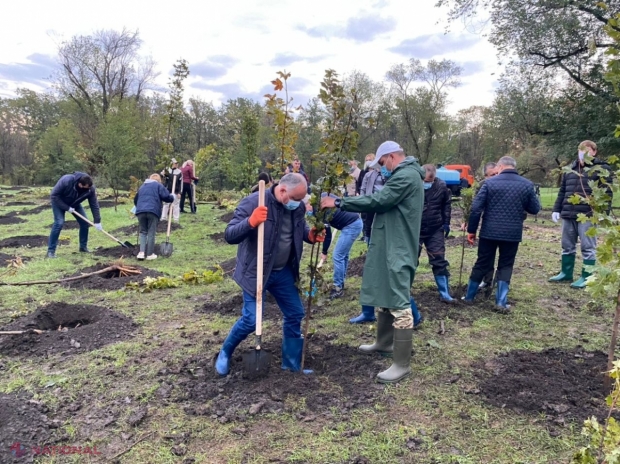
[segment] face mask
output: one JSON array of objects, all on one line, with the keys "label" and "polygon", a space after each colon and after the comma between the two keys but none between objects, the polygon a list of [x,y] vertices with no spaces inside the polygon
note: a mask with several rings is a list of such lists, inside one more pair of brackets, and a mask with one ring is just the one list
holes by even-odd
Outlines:
[{"label": "face mask", "polygon": [[424,182],[423,185],[424,185],[424,189],[426,190],[431,188],[433,184],[433,182]]},{"label": "face mask", "polygon": [[350,167],[349,170],[349,172],[354,172],[355,168],[354,167]]},{"label": "face mask", "polygon": [[578,154],[579,161],[583,162],[584,160],[585,155],[585,151],[579,149]]},{"label": "face mask", "polygon": [[296,210],[299,206],[301,202],[290,199],[289,198],[289,202],[285,204],[284,205],[285,208],[292,211],[292,210]]},{"label": "face mask", "polygon": [[372,161],[367,161],[364,163],[364,167],[367,168],[368,168],[371,162]]},{"label": "face mask", "polygon": [[388,170],[385,166],[381,166],[380,174],[386,179],[388,179],[392,174],[392,172]]}]

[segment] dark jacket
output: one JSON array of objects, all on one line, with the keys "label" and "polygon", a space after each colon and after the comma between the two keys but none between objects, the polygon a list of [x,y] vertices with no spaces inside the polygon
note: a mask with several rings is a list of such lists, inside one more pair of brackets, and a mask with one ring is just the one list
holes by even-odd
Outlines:
[{"label": "dark jacket", "polygon": [[74,208],[82,202],[87,199],[93,216],[94,223],[99,224],[101,221],[100,209],[94,184],[88,189],[78,189],[79,180],[87,174],[80,172],[74,172],[73,174],[69,174],[62,176],[52,190],[51,195],[51,203],[64,211],[68,211],[70,207]]},{"label": "dark jacket", "polygon": [[541,207],[535,192],[533,183],[519,175],[515,169],[507,169],[492,178],[487,179],[474,199],[468,225],[468,233],[476,233],[482,214],[482,224],[479,237],[492,240],[518,242],[522,240],[523,219],[524,213],[537,214]]},{"label": "dark jacket", "polygon": [[[595,157],[592,160],[592,166],[585,165],[583,168],[577,160],[572,163],[571,169],[581,174],[581,176],[575,173],[567,173],[562,176],[562,180],[558,195],[553,208],[553,212],[559,212],[562,219],[577,219],[577,214],[582,213],[589,217],[592,216],[592,210],[590,206],[584,203],[580,203],[575,205],[569,202],[570,197],[576,194],[582,197],[588,196],[592,194],[592,190],[588,184],[589,180],[598,183],[602,176],[598,172],[592,173],[585,172],[589,167],[600,166],[611,173],[611,169],[607,163]],[[612,193],[610,189],[607,193],[611,196]]]},{"label": "dark jacket", "polygon": [[427,237],[432,235],[438,230],[442,228],[444,224],[450,224],[451,218],[451,193],[444,181],[436,177],[432,186],[428,189],[424,190],[424,207],[422,217],[420,236]]},{"label": "dark jacket", "polygon": [[[228,244],[238,244],[236,267],[233,278],[244,291],[256,297],[257,259],[257,240],[258,230],[249,226],[249,219],[252,213],[258,206],[258,193],[253,193],[243,199],[235,210],[233,218],[225,229],[225,239]],[[274,192],[276,184],[265,192],[265,204],[269,210],[267,220],[264,224],[264,248],[263,271],[263,283],[266,284],[272,270],[276,255],[281,219],[284,214],[292,214],[294,252],[290,263],[296,280],[299,280],[299,269],[303,247],[303,241],[310,243],[308,238],[309,228],[305,220],[305,205],[303,200],[295,211],[288,211],[276,198]]]},{"label": "dark jacket", "polygon": [[[332,227],[338,230],[341,230],[357,221],[361,221],[359,214],[344,211],[339,208],[335,208],[327,213],[328,218],[331,214],[331,217],[326,225],[326,233],[322,248],[322,253],[327,255],[332,239],[332,233],[331,229]],[[327,193],[321,193],[321,198],[327,196]],[[333,198],[339,198],[331,193],[329,196]]]},{"label": "dark jacket", "polygon": [[153,213],[160,219],[162,212],[162,202],[172,203],[174,200],[174,195],[169,192],[160,182],[148,178],[139,189],[134,198],[134,204],[136,208],[135,214],[146,213]]},{"label": "dark jacket", "polygon": [[365,167],[360,173],[356,181],[356,194],[361,194],[361,189],[364,177],[370,170],[370,168],[366,167]]},{"label": "dark jacket", "polygon": [[183,183],[191,184],[192,181],[197,179],[193,174],[193,166],[189,165],[187,165],[181,169],[182,175]]},{"label": "dark jacket", "polygon": [[[164,169],[163,173],[164,179],[164,183],[167,189],[170,193],[174,193],[179,194],[182,192],[183,176],[182,171],[178,168],[175,170],[176,174],[173,173],[173,169],[171,167]],[[173,178],[176,176],[175,192],[172,191]]]}]

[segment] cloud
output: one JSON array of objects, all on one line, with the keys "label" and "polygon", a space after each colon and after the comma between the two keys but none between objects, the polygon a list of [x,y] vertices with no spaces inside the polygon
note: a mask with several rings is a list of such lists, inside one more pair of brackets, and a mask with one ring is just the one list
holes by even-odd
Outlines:
[{"label": "cloud", "polygon": [[387,49],[393,52],[410,58],[427,59],[450,52],[469,48],[476,44],[480,39],[475,36],[458,36],[450,34],[443,34],[438,33],[434,34],[429,34],[402,41],[399,45]]},{"label": "cloud", "polygon": [[310,63],[315,63],[324,59],[330,56],[326,54],[324,55],[311,56],[305,57],[292,52],[287,52],[285,53],[279,53],[271,60],[269,64],[273,66],[288,66],[294,63],[302,61]]},{"label": "cloud", "polygon": [[[245,89],[240,82],[235,82],[220,84],[210,84],[203,81],[191,83],[190,87],[220,93],[223,97],[222,101],[233,100],[237,98],[247,98],[258,102],[262,104],[265,100],[264,95],[270,93],[274,93],[273,85],[268,84],[261,87],[258,91],[252,92]],[[288,83],[289,97],[293,97],[293,106],[302,105],[316,95],[304,89],[314,84],[314,82],[308,79],[300,77],[297,78],[291,77]],[[317,92],[319,84],[316,84]]]},{"label": "cloud", "polygon": [[303,25],[298,25],[297,29],[304,32],[308,35],[315,38],[329,38],[334,37],[352,40],[359,43],[369,42],[375,39],[378,35],[389,32],[395,29],[396,23],[393,18],[385,18],[367,13],[357,17],[349,18],[344,26],[339,25],[327,24],[310,27]]},{"label": "cloud", "polygon": [[58,64],[52,57],[38,53],[34,53],[26,57],[31,63],[0,63],[0,79],[4,79],[16,82],[25,82],[35,84],[42,86],[47,86],[47,80],[58,66]]},{"label": "cloud", "polygon": [[204,78],[216,78],[224,76],[232,66],[238,62],[236,58],[226,55],[216,55],[208,58],[204,61],[189,65],[191,75]]},{"label": "cloud", "polygon": [[485,63],[481,61],[470,61],[458,63],[463,70],[462,75],[464,77],[473,75],[484,71],[485,67]]}]

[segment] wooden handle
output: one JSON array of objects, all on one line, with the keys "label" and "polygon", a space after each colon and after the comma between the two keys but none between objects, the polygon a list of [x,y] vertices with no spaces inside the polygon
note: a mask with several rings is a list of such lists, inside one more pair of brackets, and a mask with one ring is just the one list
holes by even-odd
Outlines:
[{"label": "wooden handle", "polygon": [[[258,227],[257,250],[257,278],[256,301],[256,336],[259,337],[262,335],[262,317],[263,295],[263,267],[264,245],[264,223],[261,223]],[[258,206],[265,206],[265,182],[262,180],[259,181],[259,197]]]},{"label": "wooden handle", "polygon": [[176,191],[175,193],[176,181],[177,177],[174,173],[175,170],[173,168],[172,172],[173,178],[172,189],[172,193],[175,198],[172,204],[170,204],[168,217],[167,234],[167,243],[169,240],[171,229],[171,224],[174,206],[174,201],[176,201]]},{"label": "wooden handle", "polygon": [[[92,222],[84,216],[83,216],[75,211],[71,213],[80,218],[86,222],[90,225],[94,227],[95,226],[93,222]],[[121,241],[102,229],[101,232],[102,232],[110,238],[115,241],[122,244],[122,242]]]}]

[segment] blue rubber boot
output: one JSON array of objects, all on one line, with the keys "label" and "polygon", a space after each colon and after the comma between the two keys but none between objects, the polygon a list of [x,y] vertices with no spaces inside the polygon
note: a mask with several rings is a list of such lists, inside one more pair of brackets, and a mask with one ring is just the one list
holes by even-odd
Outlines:
[{"label": "blue rubber boot", "polygon": [[362,305],[362,312],[360,315],[349,320],[350,324],[360,324],[368,322],[372,322],[376,321],[375,312],[375,307],[371,306]]},{"label": "blue rubber boot", "polygon": [[230,360],[235,349],[235,348],[247,337],[241,334],[236,324],[235,324],[226,338],[215,362],[215,368],[217,373],[221,376],[227,376],[230,370]]},{"label": "blue rubber boot", "polygon": [[505,281],[497,281],[496,302],[496,307],[500,312],[505,313],[509,313],[509,306],[507,303],[507,297],[509,290],[509,283]]},{"label": "blue rubber boot", "polygon": [[448,276],[444,275],[435,275],[435,279],[438,289],[440,296],[441,301],[449,303],[453,303],[454,301],[449,292]]},{"label": "blue rubber boot", "polygon": [[475,297],[478,291],[478,288],[480,284],[480,282],[475,282],[471,280],[469,280],[466,296],[465,295],[464,301],[468,303],[473,303]]},{"label": "blue rubber boot", "polygon": [[[301,338],[283,338],[282,345],[282,370],[289,370],[293,372],[299,372],[301,369],[301,361],[304,339],[300,337]],[[312,370],[304,369],[303,373],[306,374],[312,373]]]},{"label": "blue rubber boot", "polygon": [[414,322],[414,328],[418,327],[423,321],[423,318],[419,311],[416,303],[413,297],[414,296],[410,296],[410,304],[413,316]]}]

